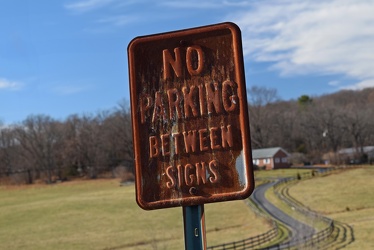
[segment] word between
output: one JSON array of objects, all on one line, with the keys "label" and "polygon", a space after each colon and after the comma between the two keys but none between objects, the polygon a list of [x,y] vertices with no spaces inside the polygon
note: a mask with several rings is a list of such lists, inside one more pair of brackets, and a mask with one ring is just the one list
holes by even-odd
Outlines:
[{"label": "word between", "polygon": [[168,156],[172,154],[174,155],[178,155],[182,153],[197,153],[206,151],[210,150],[228,149],[233,147],[233,133],[231,124],[219,127],[210,127],[209,129],[205,128],[197,130],[192,130],[174,133],[170,133],[162,134],[159,136],[149,136],[149,157],[154,158],[160,156]]}]

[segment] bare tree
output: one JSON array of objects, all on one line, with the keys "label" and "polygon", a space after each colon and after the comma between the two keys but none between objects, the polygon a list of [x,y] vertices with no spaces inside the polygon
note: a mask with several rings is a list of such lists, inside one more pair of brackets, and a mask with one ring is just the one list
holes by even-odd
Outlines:
[{"label": "bare tree", "polygon": [[286,149],[290,151],[295,151],[297,138],[298,134],[298,122],[299,120],[297,112],[297,107],[294,102],[289,102],[281,101],[268,105],[266,108],[270,116],[269,121],[271,124],[269,134],[269,146],[275,147],[276,146],[281,146]]},{"label": "bare tree", "polygon": [[30,116],[20,125],[15,128],[16,138],[25,152],[23,155],[32,163],[34,172],[35,172],[37,179],[40,175],[41,171],[47,172],[47,182],[51,184],[53,172],[56,168],[56,155],[58,151],[58,146],[61,141],[62,136],[59,130],[58,122],[52,119],[51,117],[42,115],[38,115],[34,116]]},{"label": "bare tree", "polygon": [[0,175],[1,177],[1,173],[8,175],[14,171],[14,151],[16,147],[16,142],[11,128],[10,128],[5,127],[0,129]]},{"label": "bare tree", "polygon": [[254,86],[247,90],[247,94],[249,103],[249,115],[251,131],[251,139],[253,148],[262,148],[270,146],[270,141],[272,129],[272,117],[269,111],[269,105],[279,100],[276,89],[272,89],[263,87]]},{"label": "bare tree", "polygon": [[[32,171],[35,178],[40,178],[44,172],[47,182],[52,182],[54,176],[62,177],[81,174],[93,178],[115,169],[119,164],[131,169],[133,160],[131,124],[131,118],[128,102],[122,100],[114,109],[87,115],[71,115],[64,121],[57,121],[48,116],[40,115],[29,116],[22,122],[13,126],[0,127],[0,173],[5,174],[17,171]],[[341,91],[333,94],[311,98],[305,94],[296,100],[286,101],[280,101],[275,89],[254,86],[248,90],[249,112],[252,148],[259,148],[280,146],[291,152],[295,152],[294,162],[308,161],[312,163],[320,161],[324,153],[335,155],[341,148],[350,147],[356,148],[357,153],[363,155],[363,146],[374,145],[374,88],[360,91]]]},{"label": "bare tree", "polygon": [[98,118],[93,116],[84,115],[80,120],[80,126],[79,137],[78,139],[81,146],[81,154],[82,164],[83,170],[87,173],[90,178],[97,178],[98,174],[98,169],[100,165],[100,159],[102,155],[102,151],[100,150],[101,144],[101,140],[100,136],[101,130],[100,123]]}]

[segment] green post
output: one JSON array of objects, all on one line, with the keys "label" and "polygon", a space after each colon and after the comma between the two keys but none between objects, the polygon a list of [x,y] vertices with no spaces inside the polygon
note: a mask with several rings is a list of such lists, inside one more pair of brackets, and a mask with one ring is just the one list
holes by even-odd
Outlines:
[{"label": "green post", "polygon": [[189,206],[183,207],[184,230],[185,244],[185,250],[206,250],[205,224],[204,209],[204,205],[197,205],[193,206]]}]

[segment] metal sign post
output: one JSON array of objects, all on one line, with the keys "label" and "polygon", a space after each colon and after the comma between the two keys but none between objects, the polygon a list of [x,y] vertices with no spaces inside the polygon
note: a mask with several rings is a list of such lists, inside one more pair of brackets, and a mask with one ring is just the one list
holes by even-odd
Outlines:
[{"label": "metal sign post", "polygon": [[192,206],[183,207],[184,231],[185,243],[185,250],[205,250],[206,248],[205,220],[204,209],[204,205],[198,205]]}]

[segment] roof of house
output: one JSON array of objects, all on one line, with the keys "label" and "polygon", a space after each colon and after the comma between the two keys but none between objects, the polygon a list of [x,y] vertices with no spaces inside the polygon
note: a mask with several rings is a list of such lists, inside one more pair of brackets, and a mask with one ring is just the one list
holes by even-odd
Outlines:
[{"label": "roof of house", "polygon": [[272,147],[274,148],[270,148],[256,149],[252,150],[252,158],[255,159],[268,158],[272,157],[280,150],[282,150],[285,154],[290,155],[285,150],[280,147]]},{"label": "roof of house", "polygon": [[[354,154],[358,151],[356,151],[357,149],[355,148],[345,148],[338,151],[339,154],[350,154],[348,155]],[[366,146],[364,147],[363,148],[363,152],[366,153],[372,153],[374,150],[374,146]]]}]

